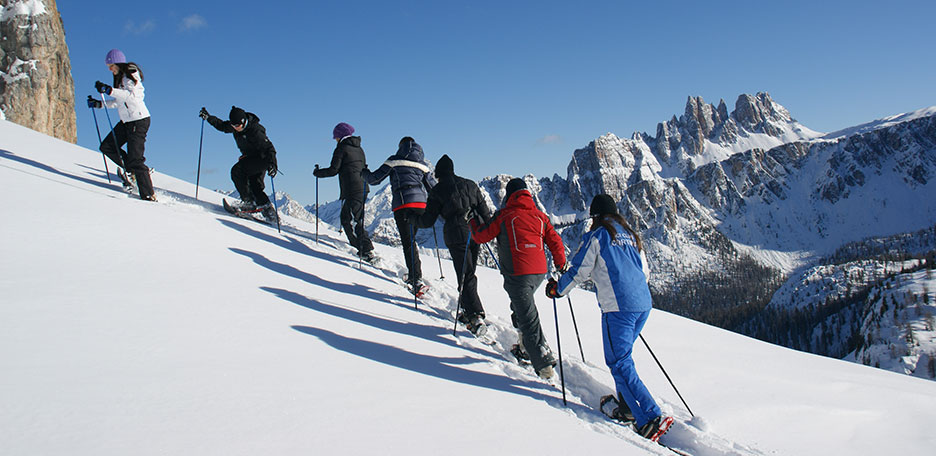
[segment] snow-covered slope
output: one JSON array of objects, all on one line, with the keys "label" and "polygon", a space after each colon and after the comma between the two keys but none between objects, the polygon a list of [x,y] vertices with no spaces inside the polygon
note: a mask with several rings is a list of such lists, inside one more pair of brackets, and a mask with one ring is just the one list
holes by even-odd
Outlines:
[{"label": "snow-covered slope", "polygon": [[[0,454],[440,454],[672,454],[605,420],[595,409],[599,396],[611,392],[611,379],[602,361],[599,316],[592,294],[578,291],[571,295],[587,363],[578,352],[566,300],[557,302],[568,405],[563,405],[559,385],[546,384],[512,361],[507,349],[514,340],[500,277],[495,270],[480,270],[481,291],[498,344],[494,347],[481,346],[462,330],[453,338],[451,320],[456,294],[453,280],[431,280],[432,290],[416,310],[397,279],[403,268],[398,248],[378,245],[383,267],[359,269],[340,234],[322,225],[320,243],[313,241],[314,225],[285,215],[282,235],[271,227],[225,215],[219,208],[221,195],[202,190],[195,202],[193,185],[156,172],[157,204],[129,198],[103,176],[101,155],[0,120],[0,200],[8,210],[0,231]],[[777,347],[655,310],[643,334],[698,417],[691,418],[644,347],[635,347],[636,365],[664,410],[680,419],[666,440],[697,455],[930,454],[936,445],[931,427],[936,417],[936,383]],[[549,343],[558,349],[551,302],[539,295],[538,304]]]}]

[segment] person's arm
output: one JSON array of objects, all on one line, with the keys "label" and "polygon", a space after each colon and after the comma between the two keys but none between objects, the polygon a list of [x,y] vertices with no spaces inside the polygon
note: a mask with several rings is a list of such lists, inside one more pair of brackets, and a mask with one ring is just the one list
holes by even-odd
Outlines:
[{"label": "person's arm", "polygon": [[430,227],[434,224],[441,212],[442,203],[436,193],[430,190],[427,200],[427,204],[425,210],[421,215],[413,217],[413,223],[419,228],[426,228]]},{"label": "person's arm", "polygon": [[392,168],[386,163],[384,163],[376,170],[372,172],[365,167],[362,171],[362,176],[367,183],[371,185],[376,185],[383,181],[389,174]]},{"label": "person's arm", "polygon": [[[132,100],[139,102],[143,102],[145,95],[145,91],[141,82],[135,82],[125,77],[123,80],[126,86],[125,88],[112,88],[109,95],[115,99],[108,102],[108,107],[113,108],[120,103],[125,103]],[[139,77],[138,73],[136,77]]]},{"label": "person's arm", "polygon": [[545,214],[542,214],[545,228],[544,239],[552,255],[554,264],[557,270],[561,270],[564,268],[566,261],[564,246],[561,238],[555,230]]},{"label": "person's arm", "polygon": [[471,230],[472,238],[477,244],[482,244],[490,241],[499,235],[501,226],[500,226],[498,214],[496,214],[487,224],[480,225],[474,217],[469,222],[469,226]]},{"label": "person's arm", "polygon": [[334,151],[330,166],[327,168],[319,168],[313,172],[314,175],[321,178],[330,177],[337,175],[341,167],[344,154],[340,145]]},{"label": "person's arm", "polygon": [[600,251],[600,244],[597,236],[587,234],[583,237],[583,241],[578,250],[570,261],[570,268],[558,279],[557,292],[560,296],[565,295],[574,287],[590,278],[591,274]]},{"label": "person's arm", "polygon": [[492,217],[491,211],[478,185],[475,183],[471,191],[473,194],[471,198],[473,202],[472,208],[476,214],[480,217],[482,222],[486,223],[490,221]]}]

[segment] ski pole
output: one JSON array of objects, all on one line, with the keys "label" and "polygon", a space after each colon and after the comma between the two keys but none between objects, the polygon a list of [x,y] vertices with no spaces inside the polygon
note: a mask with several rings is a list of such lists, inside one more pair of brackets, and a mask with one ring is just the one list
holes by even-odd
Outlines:
[{"label": "ski pole", "polygon": [[440,270],[441,281],[445,279],[444,274],[442,267],[439,251],[436,231],[435,224],[433,224],[432,229],[433,229],[433,233],[435,245],[436,254]]},{"label": "ski pole", "polygon": [[643,336],[644,335],[640,334],[640,339],[641,339],[653,358],[656,362],[663,372],[665,376],[679,397],[683,404],[687,409],[692,417],[694,417],[693,413],[684,399],[669,376]]},{"label": "ski pole", "polygon": [[494,254],[489,245],[485,243],[484,245],[486,246],[490,254],[493,259],[498,270],[501,270],[496,256],[494,256]]},{"label": "ski pole", "polygon": [[123,170],[124,174],[128,172],[122,156],[120,152],[120,148],[116,138],[116,134],[113,123],[112,123],[110,118],[109,113],[106,107],[106,100],[103,93],[101,93],[102,104],[104,105],[104,110],[106,115],[113,139],[115,147],[115,153],[120,160],[119,164]]},{"label": "ski pole", "polygon": [[471,240],[471,230],[469,229],[468,241],[466,242],[465,255],[463,259],[463,266],[461,270],[461,274],[459,275],[458,294],[456,310],[453,328],[453,336],[455,336],[457,331],[457,326],[458,320],[457,316],[461,306],[461,299],[466,273],[467,262]]},{"label": "ski pole", "polygon": [[[319,229],[319,179],[317,175],[316,178],[315,184],[316,200],[315,208],[316,226],[316,232],[315,236],[316,244],[320,243],[318,239]],[[315,170],[318,171],[320,165],[316,164],[315,166]]]},{"label": "ski pole", "polygon": [[[199,149],[197,169],[195,199],[198,200],[198,195],[200,176],[200,166],[202,154],[202,150],[204,127],[205,119],[202,119],[201,126],[201,130],[199,144]],[[272,183],[272,177],[271,180]]]},{"label": "ski pole", "polygon": [[[100,132],[97,119],[96,114],[93,107],[90,109],[93,115],[96,129],[99,140],[99,144],[102,143]],[[109,171],[107,163],[106,156],[102,149],[102,156],[104,163],[106,175],[109,184],[111,181],[109,174]]]},{"label": "ski pole", "polygon": [[278,233],[282,234],[281,233],[280,222],[276,200],[276,196],[275,185],[273,176],[271,176],[271,186],[273,193],[273,197],[272,201],[274,206],[275,213]]},{"label": "ski pole", "polygon": [[414,300],[414,308],[418,309],[417,284],[417,280],[414,273],[416,260],[415,239],[415,226],[411,224],[410,228],[411,236],[411,257],[410,266],[412,266],[410,270],[411,279],[413,288]]},{"label": "ski pole", "polygon": [[552,298],[557,337],[557,347],[559,358],[560,377],[561,381],[563,401],[564,405],[567,405],[566,399],[566,395],[564,379],[562,356],[560,335],[559,334],[559,327],[556,300],[555,298]]},{"label": "ski pole", "polygon": [[571,297],[567,295],[567,297],[570,309],[570,312],[577,340],[580,350],[580,355],[581,353],[583,363],[586,363],[583,350],[575,317],[571,300]]}]

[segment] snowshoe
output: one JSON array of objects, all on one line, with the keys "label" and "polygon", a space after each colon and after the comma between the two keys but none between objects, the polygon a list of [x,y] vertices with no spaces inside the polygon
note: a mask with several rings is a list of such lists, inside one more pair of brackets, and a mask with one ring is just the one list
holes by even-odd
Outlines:
[{"label": "snowshoe", "polygon": [[484,321],[482,314],[477,314],[467,319],[466,327],[470,333],[476,337],[481,342],[487,345],[494,345],[496,342],[489,333],[488,328]]},{"label": "snowshoe", "polygon": [[379,263],[379,257],[375,254],[373,250],[360,254],[361,260],[368,263],[376,267]]},{"label": "snowshoe", "polygon": [[256,206],[254,204],[247,202],[236,203],[232,205],[225,199],[222,200],[224,210],[229,213],[238,217],[247,219],[268,225],[272,224],[269,221],[253,216],[258,211]]},{"label": "snowshoe", "polygon": [[661,436],[667,432],[675,420],[671,417],[667,416],[665,417],[661,415],[655,418],[637,430],[638,434],[654,442],[658,442]]},{"label": "snowshoe", "polygon": [[131,173],[127,173],[121,168],[117,168],[117,173],[122,182],[123,188],[127,193],[132,193],[137,187],[135,175]]},{"label": "snowshoe", "polygon": [[268,203],[264,205],[257,208],[260,212],[263,218],[271,222],[276,222],[278,215],[272,203]]},{"label": "snowshoe", "polygon": [[600,398],[600,405],[599,407],[602,413],[610,418],[623,424],[630,424],[636,420],[626,404],[622,404],[614,395],[606,395]]},{"label": "snowshoe", "polygon": [[518,363],[522,365],[530,365],[531,361],[528,354],[523,350],[522,346],[518,343],[519,344],[514,344],[510,350],[511,354],[515,357]]},{"label": "snowshoe", "polygon": [[417,298],[422,298],[427,291],[429,290],[429,286],[421,279],[417,279],[416,283],[410,286],[411,293]]}]

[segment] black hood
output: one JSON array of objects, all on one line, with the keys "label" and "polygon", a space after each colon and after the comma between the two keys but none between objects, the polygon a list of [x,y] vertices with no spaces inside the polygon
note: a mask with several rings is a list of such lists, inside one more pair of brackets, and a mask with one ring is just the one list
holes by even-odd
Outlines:
[{"label": "black hood", "polygon": [[435,175],[440,178],[447,177],[454,177],[454,165],[452,159],[447,155],[443,155],[439,160],[436,165],[435,170]]}]

